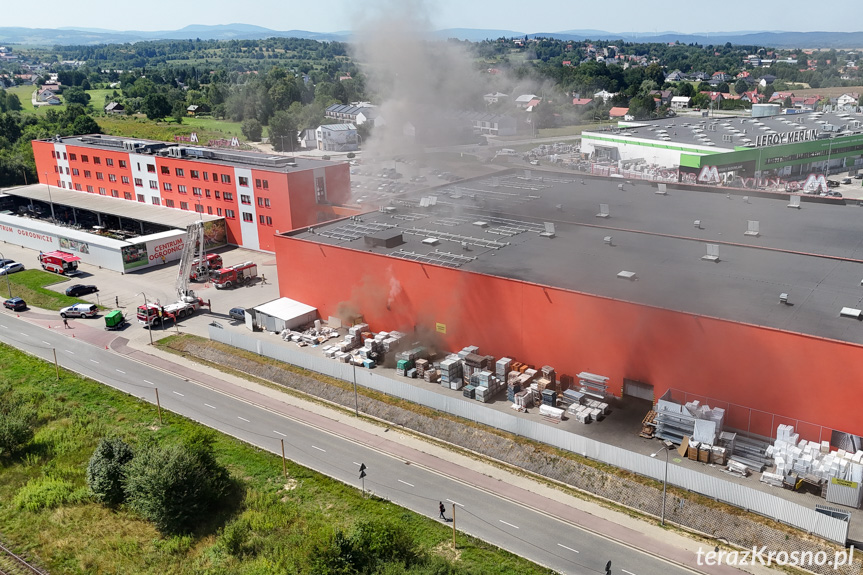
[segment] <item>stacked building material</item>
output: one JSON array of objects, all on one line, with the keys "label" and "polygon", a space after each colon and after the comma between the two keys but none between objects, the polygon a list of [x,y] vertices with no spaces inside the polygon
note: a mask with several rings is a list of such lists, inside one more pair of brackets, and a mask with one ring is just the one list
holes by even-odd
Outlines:
[{"label": "stacked building material", "polygon": [[514,405],[523,408],[528,408],[533,407],[534,403],[532,393],[528,390],[525,390],[515,393],[514,398]]},{"label": "stacked building material", "polygon": [[463,387],[463,366],[462,362],[457,355],[455,356],[449,356],[440,363],[440,382],[442,387],[446,387],[451,389],[458,390]]},{"label": "stacked building material", "polygon": [[413,369],[413,361],[406,359],[398,359],[396,365],[396,374],[402,376],[406,376],[408,370]]},{"label": "stacked building material", "polygon": [[484,370],[475,375],[478,385],[476,391],[476,400],[486,403],[490,401],[502,391],[506,386],[501,378],[498,377],[490,371]]},{"label": "stacked building material", "polygon": [[425,371],[429,369],[430,363],[427,359],[422,358],[415,361],[415,366],[417,373],[417,378],[424,378]]},{"label": "stacked building material", "polygon": [[557,393],[552,389],[545,389],[541,392],[542,402],[543,405],[547,405],[553,407],[557,407]]},{"label": "stacked building material", "polygon": [[802,475],[808,475],[824,481],[835,479],[856,482],[860,482],[863,477],[863,451],[850,452],[841,449],[830,453],[829,442],[811,442],[799,439],[799,434],[795,433],[792,425],[778,425],[777,438],[767,452],[771,456],[776,467],[776,474],[786,475],[792,472]]},{"label": "stacked building material", "polygon": [[467,385],[462,389],[463,395],[463,396],[471,399],[475,399],[475,393],[476,387],[472,385]]},{"label": "stacked building material", "polygon": [[552,388],[559,396],[563,390],[561,389],[560,384],[555,371],[553,367],[547,365],[540,368],[540,377],[548,381],[546,389]]},{"label": "stacked building material", "polygon": [[426,369],[423,374],[424,381],[431,383],[436,383],[440,381],[441,372],[436,369]]},{"label": "stacked building material", "polygon": [[560,420],[562,419],[564,414],[564,410],[547,405],[540,405],[539,409],[540,411],[540,415],[553,419]]},{"label": "stacked building material", "polygon": [[[463,376],[465,384],[471,384],[471,376],[488,368],[488,358],[485,356],[481,356],[475,353],[467,353],[463,359]],[[461,356],[461,351],[459,355]]]},{"label": "stacked building material", "polygon": [[503,379],[508,377],[510,373],[513,360],[506,357],[502,357],[495,362],[495,374],[499,377]]}]

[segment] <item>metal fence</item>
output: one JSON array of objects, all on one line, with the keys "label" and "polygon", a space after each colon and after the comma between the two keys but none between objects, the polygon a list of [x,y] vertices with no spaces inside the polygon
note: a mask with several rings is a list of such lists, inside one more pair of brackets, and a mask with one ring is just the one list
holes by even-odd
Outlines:
[{"label": "metal fence", "polygon": [[[553,446],[660,481],[664,479],[666,462],[587,438],[561,429],[489,408],[478,402],[466,400],[458,396],[439,393],[380,375],[371,371],[293,349],[274,336],[272,342],[210,325],[209,339],[349,382],[356,381],[357,385]],[[846,543],[849,526],[848,521],[828,516],[782,498],[675,465],[669,465],[667,483],[759,514],[843,545]]]}]

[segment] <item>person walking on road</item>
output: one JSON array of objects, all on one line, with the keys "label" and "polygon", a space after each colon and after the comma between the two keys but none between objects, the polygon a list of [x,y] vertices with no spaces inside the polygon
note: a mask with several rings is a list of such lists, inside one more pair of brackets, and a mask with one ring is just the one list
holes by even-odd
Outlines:
[{"label": "person walking on road", "polygon": [[69,329],[68,321],[67,318],[64,317],[63,319],[64,329]]},{"label": "person walking on road", "polygon": [[445,516],[445,507],[442,501],[440,503],[439,501],[440,518],[446,521],[447,519]]},{"label": "person walking on road", "polygon": [[264,274],[261,275],[261,276],[261,286],[268,284],[266,278]]}]

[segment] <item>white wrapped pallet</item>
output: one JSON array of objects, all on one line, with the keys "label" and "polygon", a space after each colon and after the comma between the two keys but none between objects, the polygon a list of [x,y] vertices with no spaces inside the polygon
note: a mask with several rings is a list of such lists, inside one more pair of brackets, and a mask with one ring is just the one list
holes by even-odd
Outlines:
[{"label": "white wrapped pallet", "polygon": [[564,410],[547,405],[541,404],[539,408],[540,414],[541,415],[554,418],[559,420],[563,418]]}]

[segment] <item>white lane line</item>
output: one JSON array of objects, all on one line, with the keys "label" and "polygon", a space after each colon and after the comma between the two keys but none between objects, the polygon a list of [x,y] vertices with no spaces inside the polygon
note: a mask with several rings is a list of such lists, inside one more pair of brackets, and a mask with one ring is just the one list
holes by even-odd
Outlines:
[{"label": "white lane line", "polygon": [[217,408],[209,404],[204,403],[205,406],[213,409],[215,409]]},{"label": "white lane line", "polygon": [[8,329],[8,327],[4,325],[0,325],[0,327],[2,327],[4,329]]},{"label": "white lane line", "polygon": [[399,482],[409,486],[411,487],[415,487],[415,485],[409,483],[402,480],[398,479]]},{"label": "white lane line", "polygon": [[287,435],[278,431],[274,430],[273,431],[273,432],[283,437],[287,437]]},{"label": "white lane line", "polygon": [[51,345],[51,343],[44,340],[42,340],[42,344],[43,343],[47,345]]},{"label": "white lane line", "polygon": [[173,393],[178,395],[182,397],[184,397],[184,394],[181,393],[176,391],[173,391]]},{"label": "white lane line", "polygon": [[456,505],[463,508],[465,506],[457,502],[450,499],[446,499],[447,501]]},{"label": "white lane line", "polygon": [[242,420],[246,422],[250,422],[251,421],[247,419],[239,416],[238,415],[238,419]]},{"label": "white lane line", "polygon": [[74,355],[74,352],[73,352],[69,350],[64,350],[65,352],[69,354]]},{"label": "white lane line", "polygon": [[92,359],[89,360],[89,361],[94,363],[99,364],[100,362],[96,360]]},{"label": "white lane line", "polygon": [[354,462],[352,463],[355,465],[360,466],[361,464],[362,463]]},{"label": "white lane line", "polygon": [[580,553],[579,551],[558,543],[557,545],[563,548],[573,552],[576,553]]},{"label": "white lane line", "polygon": [[142,380],[146,383],[151,384],[149,385],[154,385],[153,383],[147,380]]},{"label": "white lane line", "polygon": [[510,523],[501,520],[498,521],[506,525],[507,525],[516,529],[519,529],[519,527]]},{"label": "white lane line", "polygon": [[116,369],[116,371],[122,374],[126,374],[126,372],[119,369]]},{"label": "white lane line", "polygon": [[30,335],[26,333],[22,332],[18,332],[22,335],[28,337],[30,337]]},{"label": "white lane line", "polygon": [[621,569],[622,572],[627,574],[630,575],[635,575],[635,574],[626,570]]},{"label": "white lane line", "polygon": [[326,452],[327,451],[323,449],[313,445],[311,447],[322,452]]}]

